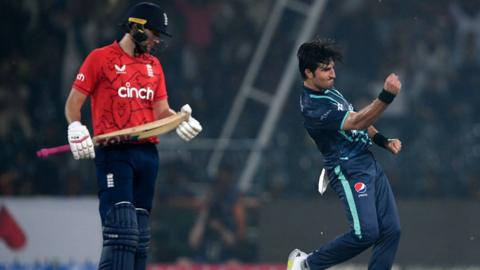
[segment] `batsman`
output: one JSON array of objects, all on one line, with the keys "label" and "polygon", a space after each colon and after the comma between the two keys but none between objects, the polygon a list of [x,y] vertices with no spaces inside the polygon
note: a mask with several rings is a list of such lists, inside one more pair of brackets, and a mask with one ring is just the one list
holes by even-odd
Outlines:
[{"label": "batsman", "polygon": [[349,231],[308,254],[296,249],[291,252],[288,261],[288,270],[325,269],[343,262],[372,247],[372,255],[367,269],[391,269],[393,264],[400,237],[400,223],[396,203],[387,176],[369,149],[372,142],[394,154],[401,152],[401,143],[399,139],[390,139],[379,133],[373,125],[401,90],[401,83],[397,75],[391,73],[385,80],[384,85],[377,98],[363,108],[357,111],[333,85],[336,77],[335,64],[343,57],[335,43],[329,40],[316,39],[310,42],[303,43],[298,50],[299,70],[303,80],[302,91],[300,97],[300,107],[304,120],[304,127],[324,157],[324,167],[330,181],[329,186],[333,189],[344,206],[350,226]]},{"label": "batsman", "polygon": [[[100,147],[94,149],[89,131],[81,121],[81,109],[87,97],[90,97],[92,122],[94,136],[144,124],[176,114],[169,106],[164,73],[159,60],[152,55],[153,51],[164,42],[163,37],[172,37],[168,30],[168,16],[161,7],[153,3],[141,2],[130,8],[123,22],[125,33],[119,42],[115,41],[111,44],[94,50],[85,59],[77,75],[65,106],[65,112],[68,123],[68,139],[73,157],[77,159],[94,159],[98,186],[99,210],[102,224],[103,238],[103,246],[98,269],[107,270],[145,270],[150,239],[149,215],[151,211],[155,185],[159,164],[159,159],[156,145],[159,141],[158,137],[148,138],[134,143]],[[201,132],[202,127],[198,121],[191,116],[193,110],[186,104],[180,110],[191,115],[177,127],[176,132],[185,141],[191,140]]]}]

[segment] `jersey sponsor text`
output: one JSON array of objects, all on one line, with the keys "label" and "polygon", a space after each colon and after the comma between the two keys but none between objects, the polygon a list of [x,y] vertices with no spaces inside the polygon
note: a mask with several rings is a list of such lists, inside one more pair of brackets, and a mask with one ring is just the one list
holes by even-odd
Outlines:
[{"label": "jersey sponsor text", "polygon": [[125,86],[120,87],[118,90],[118,95],[123,98],[138,98],[142,99],[153,100],[154,96],[154,92],[150,87],[144,88],[140,88],[130,87],[130,83],[129,82],[125,83]]}]

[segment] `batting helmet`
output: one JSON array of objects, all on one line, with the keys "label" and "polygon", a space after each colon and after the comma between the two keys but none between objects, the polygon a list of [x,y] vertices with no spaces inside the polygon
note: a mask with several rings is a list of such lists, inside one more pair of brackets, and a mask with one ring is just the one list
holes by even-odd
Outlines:
[{"label": "batting helmet", "polygon": [[170,37],[173,36],[167,31],[168,23],[168,19],[167,15],[163,9],[156,4],[147,2],[141,2],[132,7],[128,12],[127,17],[127,23],[134,23],[139,24],[146,28],[163,34]]}]

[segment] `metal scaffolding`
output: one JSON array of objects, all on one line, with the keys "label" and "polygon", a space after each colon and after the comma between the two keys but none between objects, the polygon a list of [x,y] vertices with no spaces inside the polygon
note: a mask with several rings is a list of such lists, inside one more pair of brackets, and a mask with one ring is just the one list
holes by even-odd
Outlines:
[{"label": "metal scaffolding", "polygon": [[[225,151],[229,146],[233,132],[244,109],[246,101],[250,99],[254,100],[268,107],[268,111],[265,116],[260,130],[250,151],[244,168],[241,173],[239,181],[239,187],[242,191],[246,191],[250,189],[253,178],[261,161],[263,151],[269,142],[279,117],[279,114],[283,106],[297,74],[297,66],[296,51],[300,44],[308,40],[312,35],[316,25],[325,7],[327,0],[314,0],[310,3],[305,3],[305,1],[293,0],[281,0],[275,1],[275,5],[269,18],[253,57],[249,65],[245,76],[223,128],[219,139],[216,144],[207,166],[208,174],[212,176],[216,173],[224,155]],[[272,39],[277,29],[281,19],[287,10],[293,11],[305,17],[293,47],[290,52],[287,64],[284,69],[276,88],[275,94],[271,94],[265,91],[254,87],[254,82],[259,73],[261,65],[265,60],[267,51],[272,47]]]}]

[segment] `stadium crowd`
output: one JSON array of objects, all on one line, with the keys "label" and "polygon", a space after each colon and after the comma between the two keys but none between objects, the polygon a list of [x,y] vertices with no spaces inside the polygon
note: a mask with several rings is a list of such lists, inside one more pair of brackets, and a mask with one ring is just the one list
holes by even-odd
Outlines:
[{"label": "stadium crowd", "polygon": [[[344,63],[338,66],[341,75],[337,78],[337,87],[344,90],[356,106],[360,107],[377,93],[385,73],[391,70],[399,73],[404,83],[404,92],[377,125],[405,140],[405,151],[395,163],[388,164],[388,171],[395,176],[394,183],[401,196],[478,196],[478,171],[480,123],[476,117],[479,79],[475,74],[479,66],[480,35],[479,8],[475,1],[412,1],[387,3],[357,0],[346,3],[329,2],[316,31],[318,36],[335,38],[346,52]],[[1,193],[5,195],[26,195],[45,194],[72,195],[94,192],[86,179],[92,176],[87,163],[74,162],[64,156],[40,160],[33,155],[38,148],[62,143],[65,139],[64,102],[79,65],[88,52],[96,46],[103,45],[121,33],[117,25],[129,1],[86,2],[58,1],[6,1],[1,4],[10,27],[5,28],[7,37],[15,37],[16,42],[2,43],[0,137],[3,146],[0,176]],[[175,38],[168,40],[168,48],[159,54],[166,73],[172,107],[189,102],[207,126],[202,137],[217,138],[219,134],[264,26],[272,1],[179,0],[162,3],[169,14]],[[304,130],[280,124],[271,148],[286,156],[282,164],[265,165],[265,167],[279,166],[287,175],[283,181],[287,184],[310,170],[300,161],[311,158],[311,143],[304,145],[293,142],[306,141]],[[297,92],[294,88],[281,122],[290,124],[300,119],[297,112]],[[297,162],[292,162],[293,153],[298,153]]]},{"label": "stadium crowd", "polygon": [[[316,30],[317,36],[334,38],[344,48],[345,58],[338,66],[337,88],[341,89],[356,107],[361,107],[375,97],[381,88],[382,79],[391,71],[398,73],[403,83],[402,93],[376,125],[384,134],[401,138],[404,143],[403,153],[395,158],[383,152],[378,155],[388,174],[397,198],[463,198],[480,199],[480,144],[479,93],[480,77],[476,74],[480,67],[480,6],[477,1],[460,0],[414,1],[357,1],[329,1]],[[4,34],[10,41],[1,43],[0,82],[0,196],[60,195],[64,196],[95,195],[93,163],[73,161],[67,154],[44,159],[37,159],[34,152],[42,147],[66,143],[66,123],[64,119],[64,103],[79,65],[90,50],[120,36],[120,29],[117,25],[131,1],[82,1],[64,0],[30,1],[1,1],[2,18],[8,26],[4,28]],[[275,0],[176,0],[160,2],[168,14],[173,38],[168,41],[168,48],[158,54],[165,70],[172,108],[188,103],[194,108],[196,117],[205,125],[201,138],[217,138],[235,97]],[[315,196],[315,186],[321,167],[321,160],[303,128],[298,108],[298,91],[301,81],[300,76],[291,92],[270,145],[267,149],[251,195],[260,200],[300,196]],[[206,204],[194,201],[215,183],[204,173],[205,163],[196,162],[186,165],[182,155],[164,158],[159,181],[159,205],[175,194],[188,198],[185,209],[199,209]],[[278,69],[278,59],[270,59],[267,68]],[[274,49],[288,56],[289,52],[277,42]],[[158,224],[156,235],[162,235],[162,224]],[[195,210],[190,216],[189,223],[197,217]],[[239,173],[238,169],[230,176],[235,180]],[[254,260],[254,255],[247,254],[247,260]],[[182,252],[183,247],[169,252]],[[298,31],[288,29],[289,35]],[[211,151],[201,154],[208,157]]]}]

